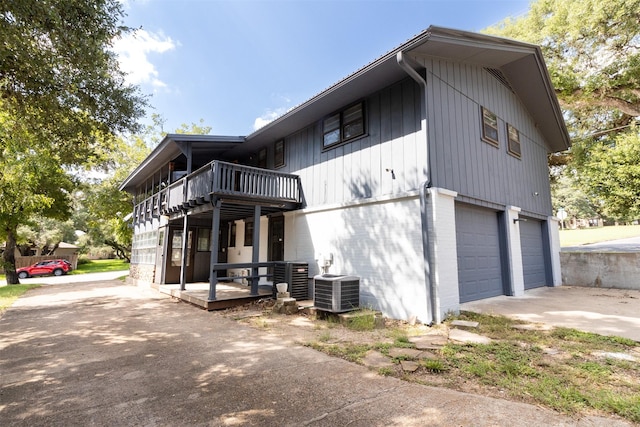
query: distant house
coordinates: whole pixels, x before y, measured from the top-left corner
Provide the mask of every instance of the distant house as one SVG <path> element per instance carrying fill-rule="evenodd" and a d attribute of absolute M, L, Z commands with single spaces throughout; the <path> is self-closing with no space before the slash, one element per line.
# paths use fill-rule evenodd
<path fill-rule="evenodd" d="M 25 267 L 36 263 L 37 262 L 60 258 L 65 259 L 71 263 L 73 269 L 77 268 L 78 254 L 80 248 L 78 246 L 64 242 L 59 242 L 52 252 L 46 255 L 41 255 L 41 248 L 36 247 L 35 245 L 30 248 L 28 248 L 27 255 L 23 255 L 17 247 L 14 252 L 15 260 L 15 268 Z M 6 244 L 2 243 L 0 247 L 0 254 L 5 251 Z M 0 268 L 0 272 L 4 272 L 4 269 Z"/>
<path fill-rule="evenodd" d="M 64 242 L 60 242 L 56 245 L 54 245 L 53 250 L 47 255 L 42 255 L 41 253 L 42 249 L 34 245 L 26 248 L 27 256 L 43 256 L 51 258 L 54 258 L 58 256 L 70 256 L 78 253 L 80 248 L 76 245 Z M 22 253 L 20 252 L 19 248 L 15 248 L 15 257 L 23 257 Z M 0 252 L 4 251 L 5 247 L 5 243 L 4 242 L 0 248 Z"/>
<path fill-rule="evenodd" d="M 269 283 L 267 264 L 278 259 L 309 262 L 309 277 L 324 271 L 360 276 L 360 302 L 399 320 L 414 316 L 424 323 L 440 322 L 448 312 L 458 311 L 461 303 L 501 295 L 522 295 L 527 288 L 560 285 L 558 226 L 552 212 L 546 155 L 568 149 L 570 141 L 540 49 L 531 44 L 445 28 L 431 27 L 248 136 L 238 137 L 169 134 L 120 187 L 135 196 L 134 219 L 135 232 L 130 275 L 135 282 L 163 284 L 176 283 L 186 290 L 191 282 L 209 282 L 209 299 L 215 300 L 218 277 L 228 277 L 250 262 L 250 277 L 261 276 L 260 283 Z M 254 294 L 259 284 L 256 279 L 251 289 Z"/>
<path fill-rule="evenodd" d="M 57 247 L 53 252 L 51 256 L 68 256 L 76 254 L 78 254 L 80 248 L 76 245 L 64 242 L 60 242 Z"/>

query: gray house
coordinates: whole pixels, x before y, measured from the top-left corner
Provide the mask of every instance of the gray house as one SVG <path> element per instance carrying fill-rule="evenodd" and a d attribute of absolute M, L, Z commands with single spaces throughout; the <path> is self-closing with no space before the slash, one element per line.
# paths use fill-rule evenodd
<path fill-rule="evenodd" d="M 547 154 L 568 149 L 570 141 L 540 49 L 530 44 L 433 26 L 246 137 L 168 135 L 121 186 L 135 196 L 134 219 L 135 234 L 130 278 L 138 283 L 175 284 L 185 291 L 195 283 L 208 282 L 208 302 L 217 301 L 222 278 L 240 283 L 247 278 L 253 297 L 271 280 L 272 262 L 284 260 L 308 263 L 308 278 L 323 271 L 360 276 L 360 304 L 376 308 L 392 318 L 405 319 L 415 316 L 424 323 L 440 322 L 448 312 L 457 311 L 461 303 L 501 295 L 522 295 L 527 288 L 560 285 L 558 226 L 552 214 Z"/>

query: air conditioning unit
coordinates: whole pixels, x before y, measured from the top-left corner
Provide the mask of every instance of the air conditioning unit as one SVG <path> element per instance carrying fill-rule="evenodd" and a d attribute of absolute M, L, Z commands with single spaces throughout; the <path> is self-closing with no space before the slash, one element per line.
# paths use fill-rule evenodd
<path fill-rule="evenodd" d="M 314 306 L 318 309 L 337 313 L 351 311 L 359 308 L 359 288 L 360 278 L 356 276 L 327 274 L 323 274 L 314 276 Z"/>
<path fill-rule="evenodd" d="M 308 271 L 309 273 L 308 263 L 291 261 L 292 262 L 278 262 L 274 263 L 273 278 L 274 287 L 273 285 L 274 299 L 276 296 L 276 289 L 275 284 L 284 282 L 288 284 L 288 291 L 291 297 L 297 300 L 305 300 L 309 299 L 309 280 Z"/>

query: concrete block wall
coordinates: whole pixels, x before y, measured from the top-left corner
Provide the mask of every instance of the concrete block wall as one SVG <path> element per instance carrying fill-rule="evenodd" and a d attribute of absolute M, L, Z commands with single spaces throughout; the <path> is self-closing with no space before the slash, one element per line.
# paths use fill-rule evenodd
<path fill-rule="evenodd" d="M 438 323 L 445 319 L 448 313 L 457 313 L 459 309 L 459 298 L 456 229 L 455 212 L 455 202 L 456 192 L 439 188 L 429 188 L 426 200 L 426 218 L 429 237 L 430 267 L 432 271 L 431 278 L 434 282 L 432 289 L 434 293 L 432 299 L 434 303 L 434 321 Z"/>
<path fill-rule="evenodd" d="M 559 218 L 550 215 L 547 219 L 547 230 L 549 234 L 549 241 L 551 257 L 552 276 L 553 280 L 553 286 L 560 286 L 562 283 L 562 272 L 561 274 L 562 266 L 560 252 L 561 250 L 559 236 Z"/>
<path fill-rule="evenodd" d="M 296 236 L 286 238 L 285 249 L 285 259 L 309 261 L 311 275 L 320 273 L 323 259 L 333 255 L 333 263 L 327 271 L 334 274 L 351 274 L 360 276 L 361 304 L 381 311 L 387 316 L 398 319 L 408 319 L 414 316 L 421 321 L 428 320 L 427 299 L 421 231 L 420 204 L 418 192 L 412 192 L 400 197 L 369 199 L 358 203 L 290 212 L 285 216 L 285 236 Z"/>
<path fill-rule="evenodd" d="M 510 263 L 509 267 L 511 288 L 510 292 L 512 296 L 524 296 L 524 276 L 522 256 L 520 232 L 519 222 L 515 220 L 519 219 L 520 207 L 507 206 L 506 211 L 508 249 L 509 255 L 506 261 Z"/>
<path fill-rule="evenodd" d="M 562 269 L 562 285 L 610 288 L 640 290 L 640 253 L 591 252 L 560 252 L 560 258 Z"/>

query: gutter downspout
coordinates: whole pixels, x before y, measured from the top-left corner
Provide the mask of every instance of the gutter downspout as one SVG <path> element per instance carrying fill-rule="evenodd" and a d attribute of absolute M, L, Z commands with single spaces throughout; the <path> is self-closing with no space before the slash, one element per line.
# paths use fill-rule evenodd
<path fill-rule="evenodd" d="M 442 321 L 437 297 L 437 289 L 435 285 L 432 266 L 434 261 L 431 255 L 429 233 L 427 217 L 428 210 L 427 206 L 428 190 L 431 186 L 430 147 L 428 138 L 427 101 L 427 83 L 425 78 L 420 75 L 416 70 L 422 66 L 401 51 L 396 54 L 397 63 L 420 87 L 422 92 L 421 107 L 421 130 L 424 135 L 423 140 L 426 146 L 426 155 L 425 170 L 426 180 L 420 187 L 421 232 L 422 236 L 424 263 L 425 282 L 425 287 L 427 291 L 428 319 L 428 324 L 439 323 Z"/>

